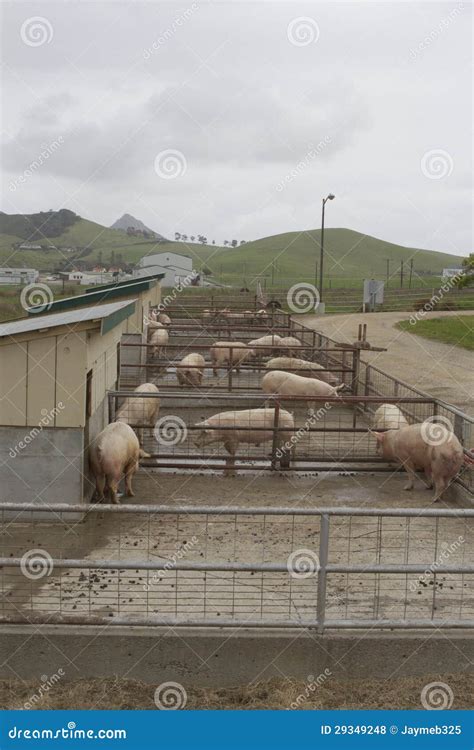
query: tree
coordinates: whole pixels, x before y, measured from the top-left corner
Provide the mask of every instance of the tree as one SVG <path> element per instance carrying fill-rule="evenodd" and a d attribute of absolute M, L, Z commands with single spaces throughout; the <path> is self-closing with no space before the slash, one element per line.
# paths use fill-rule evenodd
<path fill-rule="evenodd" d="M 175 232 L 175 241 L 179 241 L 181 237 L 181 234 L 179 232 Z"/>
<path fill-rule="evenodd" d="M 470 253 L 468 257 L 464 258 L 462 262 L 462 274 L 455 283 L 458 288 L 463 288 L 470 285 L 474 284 L 474 253 Z"/>
<path fill-rule="evenodd" d="M 193 243 L 195 240 L 195 236 L 190 236 L 190 239 Z"/>
<path fill-rule="evenodd" d="M 215 245 L 215 240 L 212 240 L 212 245 Z"/>
<path fill-rule="evenodd" d="M 246 242 L 245 240 L 241 240 L 240 243 L 240 245 L 242 245 L 246 243 Z"/>
<path fill-rule="evenodd" d="M 187 242 L 188 236 L 186 234 L 182 234 L 181 237 L 182 241 Z"/>
<path fill-rule="evenodd" d="M 227 246 L 228 245 L 228 241 L 226 240 L 224 240 L 224 246 Z"/>
<path fill-rule="evenodd" d="M 232 247 L 236 247 L 238 243 L 236 239 L 233 239 L 231 243 Z"/>

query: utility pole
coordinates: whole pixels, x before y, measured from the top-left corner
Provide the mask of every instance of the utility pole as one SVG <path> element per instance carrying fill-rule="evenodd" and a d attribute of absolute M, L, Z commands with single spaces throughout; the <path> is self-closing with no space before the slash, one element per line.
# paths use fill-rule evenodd
<path fill-rule="evenodd" d="M 411 258 L 410 260 L 410 264 L 409 283 L 409 287 L 411 290 L 412 283 L 413 265 L 413 258 Z"/>
<path fill-rule="evenodd" d="M 386 260 L 387 267 L 386 272 L 386 283 L 387 289 L 389 285 L 390 273 L 390 260 L 388 257 Z"/>
<path fill-rule="evenodd" d="M 325 205 L 328 200 L 333 200 L 335 197 L 331 192 L 327 197 L 322 199 L 322 208 L 321 229 L 320 252 L 320 269 L 319 274 L 320 282 L 319 297 L 319 301 L 322 302 L 323 294 L 323 283 L 324 279 L 323 274 L 324 247 L 324 231 L 325 209 Z"/>
<path fill-rule="evenodd" d="M 404 272 L 404 262 L 405 261 L 401 260 L 400 275 L 400 282 L 401 288 L 403 288 Z"/>

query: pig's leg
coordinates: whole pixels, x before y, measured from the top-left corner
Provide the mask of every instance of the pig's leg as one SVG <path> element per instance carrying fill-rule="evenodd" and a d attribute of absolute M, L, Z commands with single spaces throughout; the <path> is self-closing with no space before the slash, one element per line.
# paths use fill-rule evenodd
<path fill-rule="evenodd" d="M 442 496 L 448 485 L 448 481 L 442 477 L 435 477 L 434 482 L 435 490 L 433 498 L 434 502 L 438 501 Z"/>
<path fill-rule="evenodd" d="M 425 474 L 427 482 L 426 489 L 431 490 L 433 487 L 433 480 L 431 467 L 427 467 L 426 469 L 425 467 Z"/>
<path fill-rule="evenodd" d="M 108 484 L 109 486 L 111 503 L 116 504 L 120 504 L 117 496 L 120 479 L 120 471 L 119 473 L 108 477 Z"/>
<path fill-rule="evenodd" d="M 235 475 L 235 459 L 236 445 L 229 441 L 224 441 L 224 446 L 230 455 L 226 459 L 226 463 L 224 473 L 225 476 L 231 476 Z"/>
<path fill-rule="evenodd" d="M 105 483 L 106 479 L 104 474 L 96 475 L 96 501 L 101 503 L 104 499 L 104 493 Z"/>
<path fill-rule="evenodd" d="M 315 404 L 315 402 L 309 401 L 307 404 L 308 408 L 307 410 L 308 416 L 313 417 L 315 413 L 315 408 L 314 410 Z"/>
<path fill-rule="evenodd" d="M 414 481 L 416 477 L 415 468 L 414 464 L 408 461 L 404 463 L 404 467 L 408 475 L 409 479 L 408 483 L 402 488 L 407 491 L 413 489 L 414 485 Z"/>
<path fill-rule="evenodd" d="M 135 497 L 132 487 L 132 479 L 134 474 L 138 467 L 138 464 L 135 462 L 133 462 L 125 468 L 125 493 L 127 497 Z"/>

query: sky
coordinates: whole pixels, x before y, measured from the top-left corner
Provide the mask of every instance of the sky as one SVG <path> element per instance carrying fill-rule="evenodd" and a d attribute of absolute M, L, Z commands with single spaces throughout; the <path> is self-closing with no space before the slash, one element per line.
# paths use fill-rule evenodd
<path fill-rule="evenodd" d="M 319 227 L 322 198 L 332 191 L 337 198 L 326 206 L 326 226 L 351 228 L 396 243 L 464 255 L 472 250 L 472 5 L 467 2 L 243 2 L 231 0 L 178 3 L 97 1 L 16 2 L 2 2 L 2 211 L 13 214 L 65 208 L 108 226 L 124 213 L 131 213 L 160 234 L 173 238 L 175 232 L 205 236 L 219 244 L 225 239 L 250 240 L 270 235 Z"/>

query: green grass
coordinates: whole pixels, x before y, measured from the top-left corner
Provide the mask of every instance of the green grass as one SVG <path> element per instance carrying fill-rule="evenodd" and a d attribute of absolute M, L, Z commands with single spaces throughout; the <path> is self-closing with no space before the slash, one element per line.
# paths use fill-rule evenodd
<path fill-rule="evenodd" d="M 51 244 L 65 246 L 86 247 L 88 251 L 83 257 L 85 261 L 111 263 L 113 251 L 116 258 L 119 253 L 125 262 L 133 264 L 148 253 L 173 251 L 190 256 L 199 271 L 205 264 L 212 270 L 215 281 L 236 286 L 254 286 L 257 279 L 271 286 L 288 286 L 303 281 L 315 283 L 315 266 L 319 259 L 320 230 L 286 233 L 260 239 L 232 249 L 209 245 L 205 246 L 193 243 L 173 242 L 157 243 L 156 241 L 130 237 L 125 232 L 111 229 L 81 218 L 58 237 L 51 239 Z M 404 287 L 408 288 L 409 262 L 413 256 L 413 287 L 439 287 L 441 268 L 461 265 L 461 257 L 431 251 L 404 247 L 347 229 L 326 229 L 325 238 L 325 288 L 361 288 L 364 277 L 386 279 L 387 259 L 390 259 L 390 288 L 400 287 L 400 266 L 403 259 L 405 266 L 405 278 Z M 22 239 L 11 235 L 0 234 L 0 263 L 52 271 L 64 257 L 74 257 L 55 250 L 27 251 L 13 251 L 12 245 Z"/>
<path fill-rule="evenodd" d="M 427 320 L 418 320 L 414 326 L 410 324 L 409 320 L 398 322 L 397 327 L 405 331 L 431 339 L 463 347 L 470 350 L 474 350 L 474 315 L 464 315 L 460 316 L 439 318 L 434 318 Z"/>

